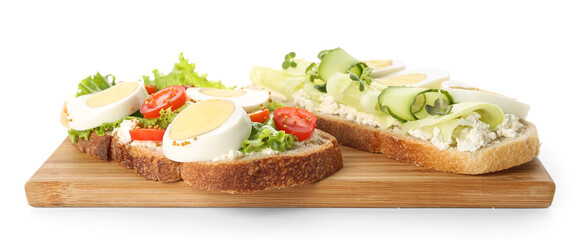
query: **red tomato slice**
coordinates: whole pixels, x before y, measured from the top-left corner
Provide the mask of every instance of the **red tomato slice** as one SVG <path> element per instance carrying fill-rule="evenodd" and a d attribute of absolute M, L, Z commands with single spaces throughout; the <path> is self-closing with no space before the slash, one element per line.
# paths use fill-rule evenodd
<path fill-rule="evenodd" d="M 145 85 L 145 89 L 146 89 L 148 94 L 151 95 L 157 91 L 157 86 L 153 85 Z"/>
<path fill-rule="evenodd" d="M 185 104 L 187 97 L 185 93 L 185 88 L 179 85 L 173 85 L 157 92 L 148 97 L 142 106 L 140 110 L 144 117 L 150 119 L 160 117 L 160 110 L 165 109 L 172 108 L 170 109 L 175 110 Z"/>
<path fill-rule="evenodd" d="M 264 110 L 260 110 L 253 113 L 249 114 L 249 116 L 252 122 L 261 122 L 261 123 L 269 119 L 270 117 L 270 110 L 265 108 Z"/>
<path fill-rule="evenodd" d="M 278 130 L 282 130 L 297 137 L 299 141 L 307 140 L 312 134 L 316 126 L 317 118 L 311 113 L 304 109 L 299 108 L 295 107 L 282 107 L 274 110 L 273 115 L 273 119 Z"/>
<path fill-rule="evenodd" d="M 132 140 L 153 141 L 162 141 L 165 131 L 165 129 L 144 128 L 136 128 L 129 131 Z"/>

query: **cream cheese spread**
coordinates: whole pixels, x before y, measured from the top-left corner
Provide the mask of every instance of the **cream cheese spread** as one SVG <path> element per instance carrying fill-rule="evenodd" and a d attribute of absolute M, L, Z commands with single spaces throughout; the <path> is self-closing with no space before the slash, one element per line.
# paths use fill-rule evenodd
<path fill-rule="evenodd" d="M 491 131 L 488 124 L 485 123 L 480 120 L 480 114 L 474 112 L 467 117 L 459 119 L 458 124 L 453 133 L 451 139 L 444 139 L 439 128 L 435 127 L 432 131 L 424 129 L 411 130 L 407 132 L 412 136 L 420 139 L 429 141 L 439 149 L 444 150 L 454 147 L 459 151 L 466 151 L 473 152 L 482 147 L 486 146 L 500 138 L 505 138 L 516 137 L 519 131 L 523 126 L 518 117 L 512 114 L 506 114 L 503 122 L 497 126 L 496 131 Z"/>
<path fill-rule="evenodd" d="M 132 141 L 129 131 L 135 128 L 137 124 L 137 120 L 131 119 L 132 120 L 125 119 L 120 125 L 119 127 L 114 129 L 113 131 L 113 135 L 117 137 L 119 142 L 124 144 L 128 143 Z"/>

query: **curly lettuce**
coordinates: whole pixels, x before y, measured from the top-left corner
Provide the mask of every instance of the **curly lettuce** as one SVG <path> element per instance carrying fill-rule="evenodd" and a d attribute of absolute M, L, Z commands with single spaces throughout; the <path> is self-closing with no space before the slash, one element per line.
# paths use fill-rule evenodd
<path fill-rule="evenodd" d="M 200 74 L 195 71 L 195 64 L 187 62 L 190 60 L 184 58 L 183 53 L 179 53 L 179 62 L 175 64 L 173 70 L 169 73 L 165 75 L 165 74 L 160 73 L 158 69 L 153 70 L 154 80 L 151 80 L 149 76 L 143 76 L 142 79 L 145 84 L 150 85 L 155 85 L 159 91 L 160 90 L 173 85 L 190 85 L 195 87 L 212 88 L 217 88 L 224 89 L 227 87 L 220 82 L 222 81 L 210 81 L 206 79 L 207 74 Z"/>
<path fill-rule="evenodd" d="M 102 76 L 98 71 L 94 76 L 90 76 L 82 80 L 78 85 L 78 89 L 76 95 L 76 97 L 102 91 L 111 87 L 115 85 L 115 79 L 114 75 L 110 74 Z M 112 82 L 109 82 L 108 79 L 109 76 L 112 77 Z"/>
<path fill-rule="evenodd" d="M 252 130 L 249 139 L 243 141 L 240 151 L 244 153 L 257 152 L 261 151 L 265 149 L 270 148 L 273 150 L 280 151 L 280 152 L 288 150 L 292 148 L 293 144 L 297 139 L 294 135 L 289 134 L 284 131 L 278 131 L 274 126 L 274 122 L 269 119 L 268 124 L 264 124 L 256 122 L 253 122 Z"/>
<path fill-rule="evenodd" d="M 95 132 L 99 136 L 104 136 L 107 131 L 111 131 L 115 128 L 120 126 L 120 124 L 124 119 L 118 120 L 120 121 L 109 123 L 104 123 L 101 125 L 97 127 L 91 129 L 83 130 L 76 130 L 72 129 L 68 130 L 69 137 L 72 143 L 77 143 L 79 139 L 81 139 L 88 140 L 91 133 L 91 132 Z"/>
<path fill-rule="evenodd" d="M 133 116 L 125 118 L 126 119 L 136 119 L 144 126 L 157 126 L 157 125 L 161 128 L 167 128 L 181 111 L 182 111 L 192 104 L 192 102 L 188 101 L 187 102 L 176 110 L 174 112 L 171 108 L 165 109 L 161 109 L 159 113 L 160 113 L 160 117 L 155 118 L 151 119 L 148 119 L 141 116 L 135 116 L 133 113 Z"/>

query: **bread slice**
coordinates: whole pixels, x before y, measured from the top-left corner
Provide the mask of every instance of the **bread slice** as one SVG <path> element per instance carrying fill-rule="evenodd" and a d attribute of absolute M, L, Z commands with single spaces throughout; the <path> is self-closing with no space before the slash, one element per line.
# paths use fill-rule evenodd
<path fill-rule="evenodd" d="M 441 150 L 428 141 L 422 140 L 397 131 L 371 127 L 363 125 L 332 115 L 315 113 L 318 119 L 317 128 L 335 136 L 341 145 L 349 146 L 360 150 L 375 153 L 381 153 L 390 158 L 400 161 L 441 171 L 464 174 L 482 174 L 507 169 L 530 161 L 539 154 L 540 143 L 535 125 L 529 122 L 521 120 L 524 126 L 517 137 L 511 138 L 503 138 L 493 142 L 489 145 L 481 148 L 474 152 L 463 152 L 452 148 L 445 150 Z"/>
<path fill-rule="evenodd" d="M 319 130 L 315 130 L 318 137 L 309 141 L 297 143 L 291 150 L 274 155 L 256 154 L 248 154 L 238 159 L 230 161 L 182 163 L 170 160 L 157 150 L 153 148 L 132 145 L 120 142 L 111 134 L 100 136 L 93 132 L 87 140 L 79 139 L 75 145 L 79 150 L 103 160 L 117 162 L 125 168 L 133 169 L 135 173 L 149 180 L 164 182 L 174 182 L 183 180 L 189 185 L 195 188 L 219 192 L 238 193 L 247 193 L 274 188 L 285 188 L 319 181 L 333 174 L 343 167 L 342 156 L 336 139 L 332 136 Z"/>
<path fill-rule="evenodd" d="M 191 162 L 183 163 L 181 167 L 181 176 L 186 183 L 196 188 L 222 192 L 237 193 L 246 193 L 274 188 L 286 188 L 318 181 L 331 175 L 343 167 L 342 158 L 337 141 L 334 137 L 324 132 L 318 130 L 319 138 L 312 143 L 299 146 L 293 150 L 270 156 L 264 156 L 260 154 L 248 155 L 236 160 L 224 162 Z"/>

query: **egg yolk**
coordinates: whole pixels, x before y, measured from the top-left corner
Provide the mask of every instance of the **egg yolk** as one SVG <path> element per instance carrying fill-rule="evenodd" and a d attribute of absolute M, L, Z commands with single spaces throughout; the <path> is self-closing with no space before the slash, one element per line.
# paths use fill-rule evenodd
<path fill-rule="evenodd" d="M 474 91 L 478 91 L 492 94 L 501 95 L 503 95 L 498 93 L 497 93 L 481 89 L 477 88 L 469 87 L 463 87 L 455 86 L 450 88 L 456 89 L 469 90 Z"/>
<path fill-rule="evenodd" d="M 179 114 L 179 115 L 173 122 L 169 133 L 171 138 L 174 140 L 183 140 L 198 136 L 212 131 L 219 127 L 227 121 L 232 114 L 236 106 L 230 101 L 218 99 L 210 99 L 195 104 L 189 107 Z"/>
<path fill-rule="evenodd" d="M 101 107 L 112 103 L 118 101 L 127 97 L 138 89 L 139 83 L 135 82 L 125 82 L 112 87 L 105 90 L 97 93 L 89 97 L 86 102 L 89 107 Z"/>
<path fill-rule="evenodd" d="M 408 73 L 406 74 L 398 75 L 398 76 L 381 79 L 377 80 L 380 82 L 388 86 L 401 86 L 412 85 L 420 82 L 426 79 L 427 75 L 422 73 Z"/>
<path fill-rule="evenodd" d="M 392 60 L 369 60 L 364 62 L 370 67 L 374 69 L 373 70 L 383 69 L 392 65 Z"/>
<path fill-rule="evenodd" d="M 217 89 L 203 89 L 199 91 L 199 92 L 206 95 L 214 97 L 227 97 L 225 98 L 232 97 L 236 97 L 241 96 L 246 94 L 246 92 L 242 90 L 237 90 Z"/>

